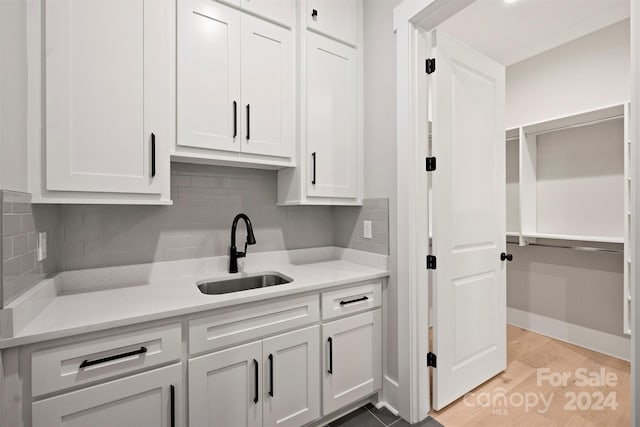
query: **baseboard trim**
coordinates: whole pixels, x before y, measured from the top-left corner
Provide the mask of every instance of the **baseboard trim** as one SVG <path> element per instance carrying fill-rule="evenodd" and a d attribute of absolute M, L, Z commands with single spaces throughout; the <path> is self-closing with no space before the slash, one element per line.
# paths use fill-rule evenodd
<path fill-rule="evenodd" d="M 376 405 L 377 408 L 385 407 L 391 412 L 395 415 L 399 415 L 399 411 L 396 409 L 398 406 L 399 386 L 398 382 L 385 375 L 383 381 L 383 390 L 381 394 L 381 398 Z"/>
<path fill-rule="evenodd" d="M 630 338 L 622 337 L 573 324 L 536 314 L 508 307 L 507 310 L 507 323 L 525 329 L 556 339 L 614 357 L 628 361 L 630 360 L 631 346 Z"/>

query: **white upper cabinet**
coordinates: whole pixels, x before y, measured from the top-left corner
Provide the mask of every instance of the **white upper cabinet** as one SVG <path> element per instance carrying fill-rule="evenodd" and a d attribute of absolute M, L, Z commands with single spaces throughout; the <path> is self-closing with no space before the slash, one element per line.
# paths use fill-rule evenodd
<path fill-rule="evenodd" d="M 242 103 L 244 107 L 243 132 L 240 152 L 285 157 L 290 157 L 293 151 L 294 133 L 294 72 L 292 39 L 290 31 L 262 20 L 247 15 L 242 17 L 242 35 L 241 39 L 242 61 L 241 77 L 242 89 Z"/>
<path fill-rule="evenodd" d="M 299 17 L 306 28 L 300 35 L 300 62 L 299 69 L 300 89 L 297 166 L 295 170 L 280 170 L 278 178 L 278 204 L 286 205 L 360 205 L 362 200 L 363 147 L 362 140 L 362 49 L 357 47 L 362 41 L 362 2 L 355 0 L 311 0 L 302 3 Z"/>
<path fill-rule="evenodd" d="M 357 44 L 357 29 L 355 24 L 357 15 L 357 0 L 308 0 L 305 17 L 308 28 L 354 46 Z"/>
<path fill-rule="evenodd" d="M 291 166 L 293 162 L 295 125 L 294 64 L 293 36 L 290 30 L 214 1 L 188 0 L 178 3 L 178 52 L 177 105 L 178 138 L 173 153 L 177 160 L 199 159 L 213 163 L 240 164 L 268 167 Z M 256 6 L 261 9 L 267 5 Z"/>
<path fill-rule="evenodd" d="M 178 12 L 178 84 L 177 89 L 178 145 L 219 150 L 238 151 L 240 144 L 238 115 L 240 106 L 240 14 L 235 10 L 209 0 L 186 0 L 179 3 Z"/>
<path fill-rule="evenodd" d="M 295 0 L 240 0 L 240 6 L 243 9 L 290 27 L 292 26 L 295 7 Z"/>
<path fill-rule="evenodd" d="M 150 197 L 136 196 L 142 203 L 169 202 L 169 149 L 173 135 L 173 100 L 172 96 L 173 54 L 172 30 L 173 10 L 170 2 L 151 0 L 109 1 L 60 0 L 46 3 L 44 10 L 44 30 L 31 28 L 34 33 L 44 31 L 44 56 L 41 70 L 45 71 L 45 143 L 37 148 L 46 152 L 42 158 L 46 165 L 35 164 L 45 179 L 33 179 L 37 183 L 43 182 L 43 188 L 33 189 L 34 200 L 50 198 L 63 203 L 62 197 L 78 202 L 96 198 L 135 202 L 135 197 L 122 195 L 150 195 Z M 32 72 L 32 82 L 38 78 L 38 73 Z M 33 69 L 39 69 L 40 63 L 34 63 Z M 41 86 L 36 81 L 34 91 Z M 84 192 L 80 196 L 69 192 Z"/>
<path fill-rule="evenodd" d="M 307 83 L 307 141 L 308 159 L 310 163 L 308 182 L 308 192 L 309 196 L 352 198 L 357 198 L 356 178 L 357 174 L 356 144 L 357 132 L 357 82 L 356 51 L 352 48 L 313 33 L 307 33 L 307 65 L 306 69 Z"/>

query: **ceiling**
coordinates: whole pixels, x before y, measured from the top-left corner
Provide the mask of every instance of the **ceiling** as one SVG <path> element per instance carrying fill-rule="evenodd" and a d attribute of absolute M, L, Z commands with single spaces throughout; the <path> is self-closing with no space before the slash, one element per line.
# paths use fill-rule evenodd
<path fill-rule="evenodd" d="M 456 38 L 504 65 L 510 65 L 620 21 L 630 16 L 630 0 L 518 0 L 512 3 L 507 3 L 503 0 L 478 0 L 451 18 L 439 27 Z"/>

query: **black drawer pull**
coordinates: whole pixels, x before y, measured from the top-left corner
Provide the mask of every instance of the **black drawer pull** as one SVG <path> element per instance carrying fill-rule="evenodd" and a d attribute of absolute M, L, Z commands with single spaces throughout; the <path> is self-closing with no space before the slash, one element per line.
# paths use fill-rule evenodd
<path fill-rule="evenodd" d="M 274 370 L 274 361 L 273 354 L 269 354 L 268 359 L 269 359 L 270 369 L 270 385 L 269 394 L 272 398 L 274 395 L 274 374 L 273 376 Z"/>
<path fill-rule="evenodd" d="M 257 360 L 253 358 L 254 368 L 255 383 L 254 388 L 254 397 L 253 402 L 257 404 L 259 400 L 259 382 L 258 384 L 259 378 L 259 365 Z"/>
<path fill-rule="evenodd" d="M 151 173 L 150 173 L 152 178 L 155 177 L 156 173 L 156 148 L 155 135 L 153 132 L 151 135 Z"/>
<path fill-rule="evenodd" d="M 233 101 L 233 125 L 234 127 L 233 138 L 236 138 L 237 136 L 237 102 L 235 101 Z"/>
<path fill-rule="evenodd" d="M 170 385 L 170 425 L 171 427 L 175 427 L 175 387 L 174 385 Z"/>
<path fill-rule="evenodd" d="M 510 262 L 513 260 L 513 255 L 511 254 L 507 254 L 503 252 L 500 257 L 501 261 L 505 261 L 506 260 Z"/>
<path fill-rule="evenodd" d="M 329 347 L 329 364 L 328 371 L 326 371 L 330 374 L 333 374 L 333 341 L 332 337 L 329 337 L 327 341 L 328 341 Z"/>
<path fill-rule="evenodd" d="M 246 136 L 246 140 L 249 141 L 250 139 L 250 104 L 247 104 L 246 107 L 246 115 L 247 123 Z"/>
<path fill-rule="evenodd" d="M 90 366 L 108 362 L 111 361 L 136 355 L 143 354 L 147 352 L 147 347 L 140 347 L 140 349 L 133 351 L 114 355 L 103 358 L 90 361 L 89 360 L 85 360 L 80 364 L 79 368 L 81 369 Z"/>
<path fill-rule="evenodd" d="M 341 301 L 340 304 L 342 306 L 358 302 L 367 301 L 369 298 L 367 296 L 363 296 L 363 297 L 351 300 L 345 301 Z"/>

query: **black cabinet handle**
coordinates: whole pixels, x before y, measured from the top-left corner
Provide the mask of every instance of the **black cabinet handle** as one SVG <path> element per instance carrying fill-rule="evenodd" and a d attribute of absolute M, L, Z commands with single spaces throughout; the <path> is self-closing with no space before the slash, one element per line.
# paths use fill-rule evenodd
<path fill-rule="evenodd" d="M 327 372 L 330 374 L 333 374 L 333 341 L 332 337 L 329 337 L 327 341 L 328 341 L 329 347 L 329 367 Z"/>
<path fill-rule="evenodd" d="M 151 135 L 151 178 L 155 177 L 156 173 L 156 150 L 155 135 L 153 132 Z"/>
<path fill-rule="evenodd" d="M 313 152 L 312 155 L 312 163 L 313 171 L 312 182 L 311 182 L 314 186 L 316 183 L 316 152 Z"/>
<path fill-rule="evenodd" d="M 369 299 L 367 296 L 363 296 L 363 297 L 351 300 L 345 301 L 341 301 L 340 304 L 342 306 L 354 303 L 363 301 L 367 301 Z"/>
<path fill-rule="evenodd" d="M 80 364 L 79 368 L 81 369 L 86 367 L 103 363 L 140 354 L 143 354 L 147 352 L 147 347 L 140 347 L 140 349 L 133 351 L 110 356 L 104 358 L 93 360 L 94 361 L 85 360 Z"/>
<path fill-rule="evenodd" d="M 247 104 L 246 109 L 247 122 L 246 139 L 249 140 L 250 138 L 250 104 Z"/>
<path fill-rule="evenodd" d="M 254 368 L 255 383 L 254 388 L 254 397 L 253 402 L 257 404 L 259 400 L 259 382 L 258 384 L 259 378 L 259 365 L 257 360 L 253 358 Z"/>
<path fill-rule="evenodd" d="M 175 387 L 174 385 L 170 385 L 170 425 L 171 427 L 175 427 Z"/>
<path fill-rule="evenodd" d="M 312 12 L 311 16 L 314 18 L 317 18 L 318 14 L 318 13 L 317 9 L 313 9 Z"/>
<path fill-rule="evenodd" d="M 233 101 L 233 125 L 234 127 L 233 138 L 236 138 L 237 136 L 237 102 L 235 101 Z"/>
<path fill-rule="evenodd" d="M 272 398 L 274 395 L 274 378 L 273 374 L 274 364 L 273 358 L 274 359 L 272 354 L 269 354 L 268 359 L 269 359 L 270 367 L 270 385 L 269 394 Z"/>
<path fill-rule="evenodd" d="M 506 260 L 510 262 L 513 260 L 513 255 L 511 254 L 507 254 L 503 252 L 500 256 L 501 261 L 505 261 Z"/>

